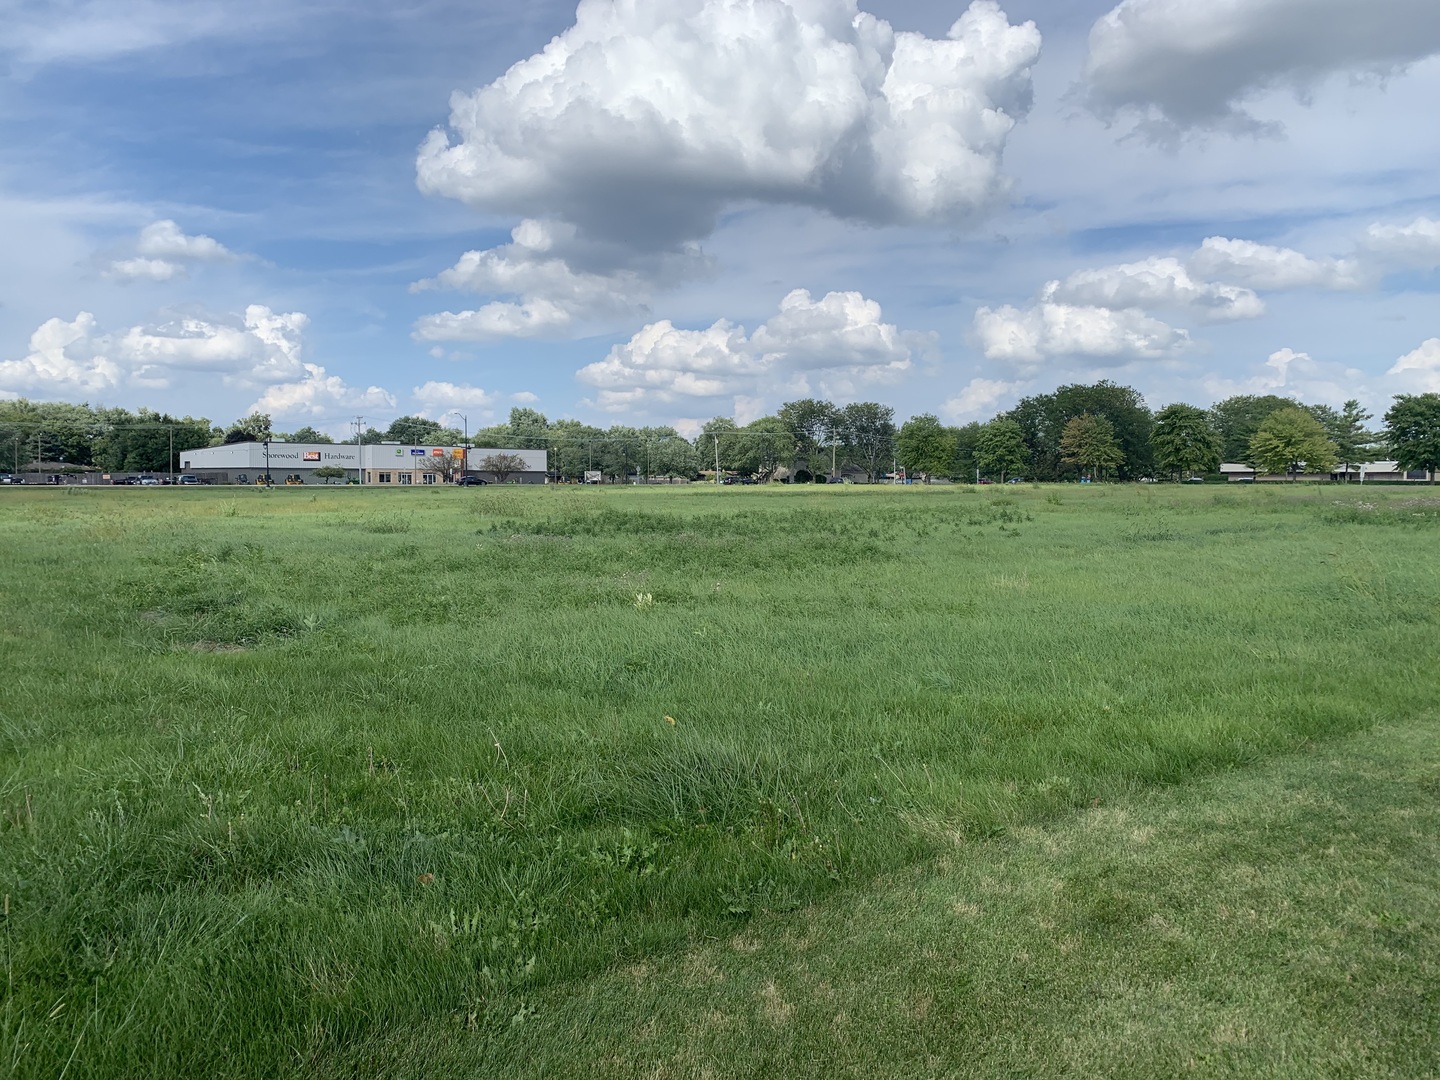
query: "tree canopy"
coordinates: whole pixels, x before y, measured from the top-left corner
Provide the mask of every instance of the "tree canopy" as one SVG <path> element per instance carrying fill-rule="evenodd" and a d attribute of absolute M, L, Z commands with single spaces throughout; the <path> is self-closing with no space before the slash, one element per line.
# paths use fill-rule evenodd
<path fill-rule="evenodd" d="M 1260 471 L 1273 474 L 1288 474 L 1294 479 L 1300 472 L 1325 473 L 1333 468 L 1337 459 L 1334 445 L 1324 427 L 1311 412 L 1292 404 L 1276 411 L 1264 420 L 1250 440 L 1248 459 Z"/>
<path fill-rule="evenodd" d="M 1388 443 L 1402 469 L 1429 471 L 1431 484 L 1436 482 L 1436 471 L 1440 469 L 1440 394 L 1431 392 L 1417 395 L 1397 395 L 1384 417 Z"/>
<path fill-rule="evenodd" d="M 933 414 L 922 414 L 908 420 L 900 429 L 896 441 L 900 464 L 910 473 L 921 473 L 928 480 L 935 477 L 948 477 L 953 475 L 956 451 L 956 444 L 953 430 L 946 427 Z"/>
<path fill-rule="evenodd" d="M 1156 413 L 1152 439 L 1157 467 L 1162 472 L 1180 478 L 1217 470 L 1222 461 L 1222 441 L 1206 411 L 1188 404 L 1174 403 Z"/>
<path fill-rule="evenodd" d="M 1001 481 L 1025 468 L 1030 458 L 1030 452 L 1026 444 L 1024 431 L 1020 423 L 1005 415 L 992 421 L 981 429 L 976 445 L 976 460 L 981 471 L 995 476 Z"/>
<path fill-rule="evenodd" d="M 1065 462 L 1060 442 L 1066 425 L 1074 418 L 1086 414 L 1103 418 L 1109 422 L 1123 458 L 1116 471 L 1119 480 L 1151 475 L 1154 465 L 1151 441 L 1154 419 L 1138 390 L 1103 380 L 1094 384 L 1073 384 L 1060 387 L 1052 393 L 1025 398 L 1004 415 L 1020 425 L 1030 460 L 1028 466 L 1037 480 L 1056 480 L 1075 473 L 1075 463 Z"/>
<path fill-rule="evenodd" d="M 1103 478 L 1106 473 L 1124 464 L 1124 455 L 1116 439 L 1113 424 L 1104 417 L 1086 413 L 1068 420 L 1062 432 L 1060 443 L 1062 462 L 1079 466 L 1081 471 L 1095 478 Z"/>

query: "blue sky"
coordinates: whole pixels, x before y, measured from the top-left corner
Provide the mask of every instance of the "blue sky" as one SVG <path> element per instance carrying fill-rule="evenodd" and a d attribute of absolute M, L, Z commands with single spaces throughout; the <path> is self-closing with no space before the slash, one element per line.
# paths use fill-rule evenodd
<path fill-rule="evenodd" d="M 1240 0 L 1225 6 L 1162 0 L 939 3 L 928 0 L 591 0 L 575 3 L 281 3 L 274 0 L 0 0 L 0 395 L 159 407 L 225 421 L 260 406 L 283 428 L 308 423 L 342 434 L 350 418 L 463 410 L 474 427 L 520 403 L 595 422 L 696 424 L 715 414 L 750 419 L 797 395 L 874 400 L 956 421 L 986 418 L 1025 394 L 1103 376 L 1138 386 L 1154 405 L 1268 391 L 1337 404 L 1352 396 L 1380 409 L 1393 393 L 1440 389 L 1440 126 L 1440 9 L 1430 0 Z"/>

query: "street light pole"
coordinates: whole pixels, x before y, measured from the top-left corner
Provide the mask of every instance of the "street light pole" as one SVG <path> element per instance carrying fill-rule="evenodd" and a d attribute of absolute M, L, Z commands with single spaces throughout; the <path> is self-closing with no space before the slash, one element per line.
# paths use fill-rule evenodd
<path fill-rule="evenodd" d="M 264 452 L 265 456 L 265 483 L 264 485 L 267 489 L 272 486 L 272 479 L 270 473 L 270 437 L 268 433 L 263 441 Z"/>
<path fill-rule="evenodd" d="M 712 433 L 714 438 L 715 448 L 715 483 L 717 486 L 721 484 L 720 473 L 720 459 L 718 441 L 718 432 Z"/>
<path fill-rule="evenodd" d="M 445 416 L 454 415 L 460 416 L 464 424 L 464 444 L 462 448 L 462 476 L 468 476 L 468 452 L 469 448 L 468 425 L 468 416 L 457 411 L 459 410 L 451 410 Z"/>

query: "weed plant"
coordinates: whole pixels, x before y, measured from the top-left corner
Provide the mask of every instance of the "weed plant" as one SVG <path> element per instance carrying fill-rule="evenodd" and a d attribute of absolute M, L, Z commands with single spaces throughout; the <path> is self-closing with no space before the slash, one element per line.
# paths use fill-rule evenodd
<path fill-rule="evenodd" d="M 1313 489 L 1096 488 L 1054 492 L 1018 488 L 335 491 L 0 492 L 0 765 L 0 937 L 7 989 L 0 1021 L 4 1060 L 16 1075 L 303 1075 L 346 1061 L 352 1048 L 423 1023 L 494 1045 L 556 989 L 739 932 L 749 920 L 810 906 L 966 841 L 1035 825 L 1059 814 L 1429 711 L 1436 697 L 1437 505 L 1420 495 Z"/>

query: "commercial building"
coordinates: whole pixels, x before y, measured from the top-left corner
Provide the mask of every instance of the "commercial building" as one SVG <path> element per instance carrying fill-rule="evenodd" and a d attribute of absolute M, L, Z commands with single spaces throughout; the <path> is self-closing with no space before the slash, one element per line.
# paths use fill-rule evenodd
<path fill-rule="evenodd" d="M 214 484 L 254 484 L 268 473 L 273 484 L 342 484 L 358 479 L 366 485 L 423 486 L 443 483 L 464 473 L 496 483 L 503 479 L 486 467 L 486 460 L 506 456 L 523 466 L 504 475 L 503 482 L 533 484 L 547 482 L 548 458 L 546 450 L 537 450 L 444 446 L 415 446 L 392 443 L 356 445 L 352 444 L 291 443 L 275 441 L 239 443 L 183 451 L 180 455 L 180 471 Z M 315 477 L 315 472 L 325 467 L 344 470 L 344 477 Z"/>
<path fill-rule="evenodd" d="M 1362 464 L 1340 465 L 1327 473 L 1301 472 L 1294 479 L 1300 482 L 1343 481 L 1351 478 L 1362 482 L 1427 482 L 1431 475 L 1424 470 L 1402 470 L 1396 461 L 1378 461 Z M 1230 482 L 1267 481 L 1287 481 L 1293 479 L 1287 474 L 1271 474 L 1257 473 L 1253 466 L 1241 463 L 1225 463 L 1220 466 L 1220 471 Z"/>

